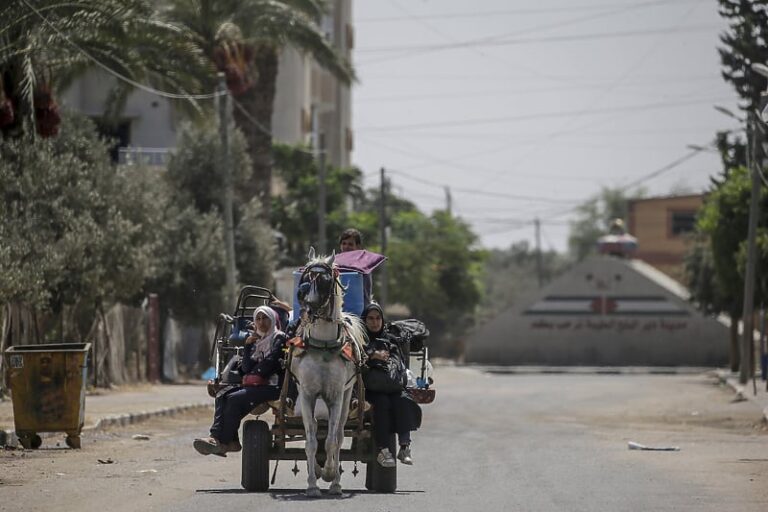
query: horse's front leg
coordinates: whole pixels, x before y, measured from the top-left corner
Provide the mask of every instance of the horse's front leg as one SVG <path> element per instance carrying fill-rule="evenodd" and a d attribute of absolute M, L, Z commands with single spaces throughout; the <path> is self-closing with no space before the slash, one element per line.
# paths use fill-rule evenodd
<path fill-rule="evenodd" d="M 316 396 L 308 396 L 308 395 L 302 392 L 301 397 L 301 409 L 302 419 L 305 431 L 305 451 L 307 459 L 307 466 L 308 476 L 307 481 L 308 485 L 306 493 L 308 497 L 321 497 L 321 492 L 317 484 L 316 461 L 316 456 L 318 444 L 317 439 L 317 421 L 315 417 Z"/>
<path fill-rule="evenodd" d="M 348 417 L 352 388 L 342 391 L 329 413 L 328 435 L 326 439 L 326 461 L 323 471 L 322 476 L 325 481 L 333 482 L 329 488 L 329 494 L 339 495 L 343 492 L 340 483 L 341 474 L 340 471 L 340 452 L 344 437 L 344 426 Z"/>

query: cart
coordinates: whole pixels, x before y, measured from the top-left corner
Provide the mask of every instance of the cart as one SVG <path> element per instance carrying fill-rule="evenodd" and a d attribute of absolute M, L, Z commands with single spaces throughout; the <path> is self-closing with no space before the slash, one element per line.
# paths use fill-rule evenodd
<path fill-rule="evenodd" d="M 289 415 L 288 394 L 291 378 L 289 370 L 292 352 L 289 352 L 280 396 L 278 400 L 257 406 L 251 413 L 257 418 L 243 422 L 241 484 L 244 489 L 251 492 L 265 492 L 275 480 L 279 461 L 294 461 L 293 470 L 294 476 L 300 471 L 298 461 L 307 461 L 303 443 L 307 438 L 301 417 Z M 256 286 L 246 286 L 240 291 L 234 315 L 221 314 L 218 318 L 212 348 L 212 355 L 215 372 L 214 379 L 208 383 L 208 393 L 213 396 L 226 387 L 240 384 L 241 377 L 233 368 L 233 363 L 242 352 L 253 310 L 260 305 L 269 304 L 276 298 L 269 289 Z M 345 440 L 351 440 L 347 448 L 341 447 L 340 462 L 352 462 L 354 477 L 359 473 L 358 464 L 366 464 L 365 488 L 377 492 L 391 493 L 397 490 L 397 467 L 385 468 L 378 464 L 376 447 L 373 441 L 373 419 L 371 413 L 358 406 L 358 415 L 346 421 L 344 429 Z M 405 339 L 402 347 L 407 362 L 413 355 L 420 364 L 420 381 L 427 382 L 426 368 L 429 350 L 422 343 L 417 351 L 410 350 L 410 339 Z M 327 435 L 327 420 L 318 419 L 318 441 L 317 463 L 321 465 L 325 463 L 325 449 L 323 441 Z M 416 403 L 430 403 L 434 398 L 434 389 L 410 389 Z M 365 404 L 365 391 L 362 376 L 358 375 L 355 384 L 358 404 Z M 394 435 L 390 439 L 390 452 L 396 454 L 396 439 Z M 270 461 L 274 462 L 270 478 Z"/>

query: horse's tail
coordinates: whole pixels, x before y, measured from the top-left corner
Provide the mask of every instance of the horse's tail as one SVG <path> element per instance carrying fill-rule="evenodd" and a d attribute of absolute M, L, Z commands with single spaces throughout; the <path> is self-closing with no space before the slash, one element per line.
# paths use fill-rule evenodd
<path fill-rule="evenodd" d="M 361 351 L 362 351 L 367 342 L 365 326 L 362 320 L 356 315 L 344 312 L 342 314 L 342 319 L 347 329 L 347 331 L 352 342 L 356 344 Z"/>

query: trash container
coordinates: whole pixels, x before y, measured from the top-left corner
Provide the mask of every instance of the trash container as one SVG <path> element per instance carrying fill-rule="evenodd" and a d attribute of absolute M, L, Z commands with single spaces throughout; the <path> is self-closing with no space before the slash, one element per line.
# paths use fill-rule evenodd
<path fill-rule="evenodd" d="M 81 448 L 80 434 L 84 423 L 85 391 L 87 380 L 87 355 L 90 349 L 90 343 L 59 343 L 49 344 L 13 346 L 5 350 L 5 355 L 13 407 L 15 430 L 20 442 L 24 448 L 39 448 L 42 442 L 38 432 L 63 432 L 67 433 L 66 444 L 72 448 Z"/>

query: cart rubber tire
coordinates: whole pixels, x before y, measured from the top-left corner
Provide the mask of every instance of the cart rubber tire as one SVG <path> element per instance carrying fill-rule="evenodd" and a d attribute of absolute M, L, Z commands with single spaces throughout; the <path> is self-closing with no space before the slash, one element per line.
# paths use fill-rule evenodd
<path fill-rule="evenodd" d="M 243 429 L 243 442 L 242 461 L 241 484 L 244 489 L 251 492 L 263 492 L 269 490 L 269 473 L 270 465 L 269 452 L 272 441 L 272 434 L 267 423 L 260 420 L 252 420 L 245 422 Z"/>
<path fill-rule="evenodd" d="M 65 438 L 65 442 L 70 448 L 75 449 L 81 449 L 81 439 L 79 435 L 77 436 L 69 436 L 69 435 Z"/>
<path fill-rule="evenodd" d="M 383 467 L 375 460 L 367 463 L 366 474 L 366 488 L 374 492 L 389 493 L 394 493 L 397 489 L 397 466 L 390 468 Z"/>

